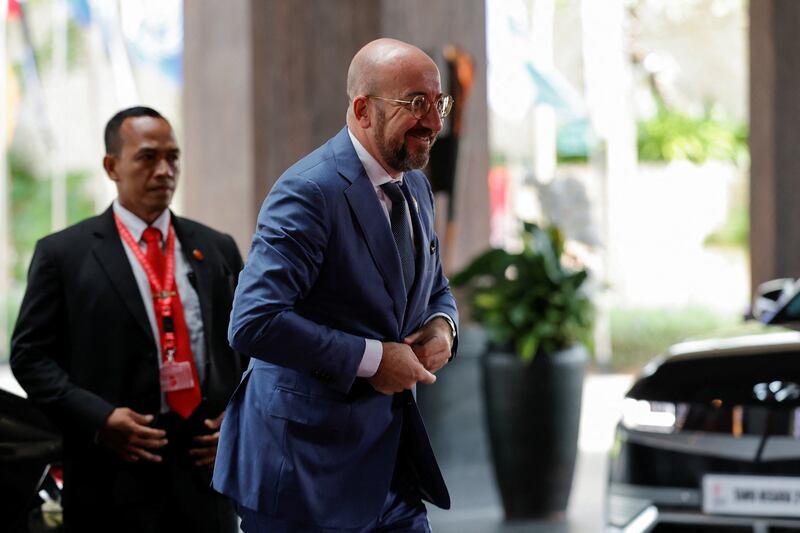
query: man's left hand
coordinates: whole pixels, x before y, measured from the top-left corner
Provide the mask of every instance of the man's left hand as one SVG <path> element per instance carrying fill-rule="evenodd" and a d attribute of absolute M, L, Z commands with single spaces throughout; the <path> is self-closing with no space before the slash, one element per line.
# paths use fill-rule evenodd
<path fill-rule="evenodd" d="M 217 451 L 217 446 L 219 439 L 219 431 L 224 415 L 224 410 L 217 418 L 204 420 L 205 426 L 214 432 L 213 433 L 194 437 L 193 440 L 198 447 L 189 449 L 189 455 L 195 458 L 195 465 L 200 466 L 205 466 L 209 468 L 213 468 L 214 463 Z"/>
<path fill-rule="evenodd" d="M 421 364 L 429 371 L 434 373 L 443 367 L 450 360 L 453 341 L 452 329 L 449 323 L 442 317 L 437 317 L 427 323 L 418 330 L 404 339 L 404 343 L 411 347 Z"/>

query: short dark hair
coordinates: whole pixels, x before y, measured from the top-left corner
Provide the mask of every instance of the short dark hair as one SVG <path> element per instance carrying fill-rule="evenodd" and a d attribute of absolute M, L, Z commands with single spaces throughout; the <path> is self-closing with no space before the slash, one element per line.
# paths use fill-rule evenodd
<path fill-rule="evenodd" d="M 124 109 L 118 112 L 110 119 L 106 125 L 104 135 L 106 154 L 113 155 L 119 155 L 122 145 L 121 137 L 119 132 L 122 124 L 127 118 L 131 118 L 145 116 L 164 120 L 169 123 L 159 112 L 149 107 L 141 106 L 137 106 Z"/>

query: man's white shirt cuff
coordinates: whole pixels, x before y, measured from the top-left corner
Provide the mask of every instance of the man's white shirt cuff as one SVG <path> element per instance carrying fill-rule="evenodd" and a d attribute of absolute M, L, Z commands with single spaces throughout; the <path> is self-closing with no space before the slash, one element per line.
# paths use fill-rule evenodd
<path fill-rule="evenodd" d="M 380 364 L 382 357 L 382 342 L 372 339 L 365 339 L 366 343 L 364 353 L 360 364 L 357 370 L 357 376 L 367 378 L 374 376 Z"/>
<path fill-rule="evenodd" d="M 427 318 L 424 324 L 430 323 L 429 322 L 438 317 L 442 317 L 447 321 L 450 326 L 452 334 L 452 338 L 455 339 L 456 335 L 456 330 L 455 325 L 451 317 L 445 313 L 438 312 L 434 314 Z"/>

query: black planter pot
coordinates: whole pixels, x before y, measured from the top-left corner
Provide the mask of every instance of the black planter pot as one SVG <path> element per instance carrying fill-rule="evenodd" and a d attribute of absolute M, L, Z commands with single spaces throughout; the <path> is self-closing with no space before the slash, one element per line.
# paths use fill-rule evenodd
<path fill-rule="evenodd" d="M 564 516 L 570 493 L 577 450 L 583 379 L 588 358 L 586 348 L 577 345 L 571 348 L 551 354 L 540 354 L 528 365 L 512 353 L 489 350 L 484 359 L 484 389 L 486 412 L 494 469 L 505 512 L 506 519 L 559 519 Z"/>

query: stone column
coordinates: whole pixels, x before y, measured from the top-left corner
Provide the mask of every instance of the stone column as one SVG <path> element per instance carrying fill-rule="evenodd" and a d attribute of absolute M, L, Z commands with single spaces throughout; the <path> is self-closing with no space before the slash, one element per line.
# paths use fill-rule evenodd
<path fill-rule="evenodd" d="M 184 165 L 180 186 L 185 214 L 234 236 L 243 254 L 248 251 L 259 204 L 255 199 L 260 193 L 253 179 L 259 162 L 255 152 L 254 87 L 251 0 L 228 0 L 221 2 L 210 0 L 187 0 L 184 6 L 184 93 L 183 97 Z"/>
<path fill-rule="evenodd" d="M 471 54 L 475 62 L 475 82 L 464 115 L 464 134 L 460 142 L 454 197 L 455 205 L 455 229 L 454 249 L 448 253 L 449 265 L 454 272 L 465 265 L 468 260 L 488 246 L 489 240 L 488 172 L 489 166 L 487 89 L 486 84 L 486 65 L 485 6 L 483 0 L 382 0 L 382 32 L 377 34 L 406 41 L 418 46 L 434 56 L 441 53 L 443 45 L 457 44 Z"/>
<path fill-rule="evenodd" d="M 452 265 L 458 266 L 488 244 L 488 158 L 485 62 L 485 17 L 483 0 L 256 0 L 193 0 L 184 2 L 185 20 L 184 170 L 183 197 L 187 215 L 234 235 L 243 253 L 248 251 L 258 209 L 273 183 L 288 166 L 335 134 L 344 124 L 347 105 L 346 72 L 351 58 L 362 45 L 380 36 L 401 38 L 429 51 L 440 51 L 446 43 L 458 44 L 469 51 L 476 59 L 477 78 L 466 114 L 457 182 L 457 236 Z"/>
<path fill-rule="evenodd" d="M 751 129 L 750 133 L 751 169 L 750 201 L 751 231 L 751 279 L 753 290 L 760 282 L 779 277 L 800 277 L 800 123 L 800 43 L 797 39 L 797 30 L 800 26 L 800 2 L 789 0 L 760 0 L 750 2 L 750 106 Z"/>

